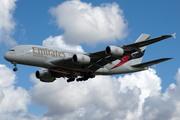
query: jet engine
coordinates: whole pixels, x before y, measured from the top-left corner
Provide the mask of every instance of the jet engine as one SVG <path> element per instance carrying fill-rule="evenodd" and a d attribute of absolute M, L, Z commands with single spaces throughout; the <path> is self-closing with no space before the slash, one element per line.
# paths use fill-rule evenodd
<path fill-rule="evenodd" d="M 51 75 L 53 74 L 48 70 L 37 70 L 36 72 L 36 76 L 39 80 L 40 78 L 40 81 L 45 82 L 51 82 L 55 81 L 55 77 Z"/>
<path fill-rule="evenodd" d="M 107 46 L 105 51 L 107 55 L 110 55 L 115 57 L 119 57 L 123 55 L 124 54 L 124 50 L 120 47 L 116 46 Z"/>
<path fill-rule="evenodd" d="M 81 54 L 74 54 L 72 59 L 73 63 L 80 64 L 89 64 L 91 60 L 89 56 Z"/>

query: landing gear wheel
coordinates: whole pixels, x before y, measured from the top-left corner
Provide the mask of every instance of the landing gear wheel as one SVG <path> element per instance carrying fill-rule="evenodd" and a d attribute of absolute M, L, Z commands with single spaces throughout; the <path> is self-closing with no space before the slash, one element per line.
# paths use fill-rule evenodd
<path fill-rule="evenodd" d="M 81 78 L 77 78 L 76 81 L 78 82 L 84 80 Z"/>
<path fill-rule="evenodd" d="M 15 68 L 12 70 L 15 72 L 18 70 L 17 65 L 17 63 L 16 62 L 12 62 L 12 65 L 13 63 Z"/>
<path fill-rule="evenodd" d="M 69 83 L 70 82 L 72 82 L 76 79 L 74 78 L 70 78 L 66 81 Z"/>
<path fill-rule="evenodd" d="M 14 68 L 13 70 L 15 73 L 18 69 L 19 68 Z"/>

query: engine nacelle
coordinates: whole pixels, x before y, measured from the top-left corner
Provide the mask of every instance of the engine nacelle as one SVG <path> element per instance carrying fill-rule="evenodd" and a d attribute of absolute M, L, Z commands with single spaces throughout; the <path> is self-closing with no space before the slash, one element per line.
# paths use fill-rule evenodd
<path fill-rule="evenodd" d="M 120 47 L 116 46 L 107 46 L 105 51 L 107 55 L 110 55 L 115 57 L 119 57 L 123 55 L 124 54 L 124 50 Z"/>
<path fill-rule="evenodd" d="M 80 64 L 89 64 L 91 60 L 89 56 L 81 54 L 74 54 L 72 59 L 73 63 Z"/>
<path fill-rule="evenodd" d="M 36 72 L 36 76 L 39 80 L 40 78 L 40 81 L 45 82 L 51 82 L 55 81 L 55 77 L 53 76 L 52 76 L 51 72 L 48 71 L 50 70 L 37 70 Z"/>

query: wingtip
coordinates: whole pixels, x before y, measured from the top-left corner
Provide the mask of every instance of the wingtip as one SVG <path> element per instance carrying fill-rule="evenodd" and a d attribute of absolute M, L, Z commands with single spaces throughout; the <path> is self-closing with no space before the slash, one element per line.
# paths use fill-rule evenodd
<path fill-rule="evenodd" d="M 176 35 L 175 37 L 176 33 L 172 34 L 172 35 L 176 40 Z"/>
<path fill-rule="evenodd" d="M 167 60 L 174 59 L 172 58 L 167 58 Z"/>
<path fill-rule="evenodd" d="M 163 58 L 160 60 L 165 60 L 163 61 L 174 59 L 172 58 Z"/>

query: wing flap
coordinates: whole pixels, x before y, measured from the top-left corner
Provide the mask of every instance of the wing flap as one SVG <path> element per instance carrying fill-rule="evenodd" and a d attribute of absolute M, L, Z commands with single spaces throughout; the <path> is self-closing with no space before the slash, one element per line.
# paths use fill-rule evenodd
<path fill-rule="evenodd" d="M 98 70 L 98 69 L 103 67 L 105 65 L 112 62 L 113 61 L 119 59 L 114 57 L 108 56 L 103 58 L 102 58 L 96 61 L 97 62 L 92 62 L 92 63 L 88 68 L 89 70 L 94 71 Z"/>
<path fill-rule="evenodd" d="M 156 64 L 169 60 L 173 58 L 161 58 L 163 59 L 159 59 L 147 62 L 139 64 L 133 65 L 130 66 L 133 67 L 137 67 L 135 68 L 139 67 L 137 68 L 142 68 L 154 65 L 155 64 Z"/>

